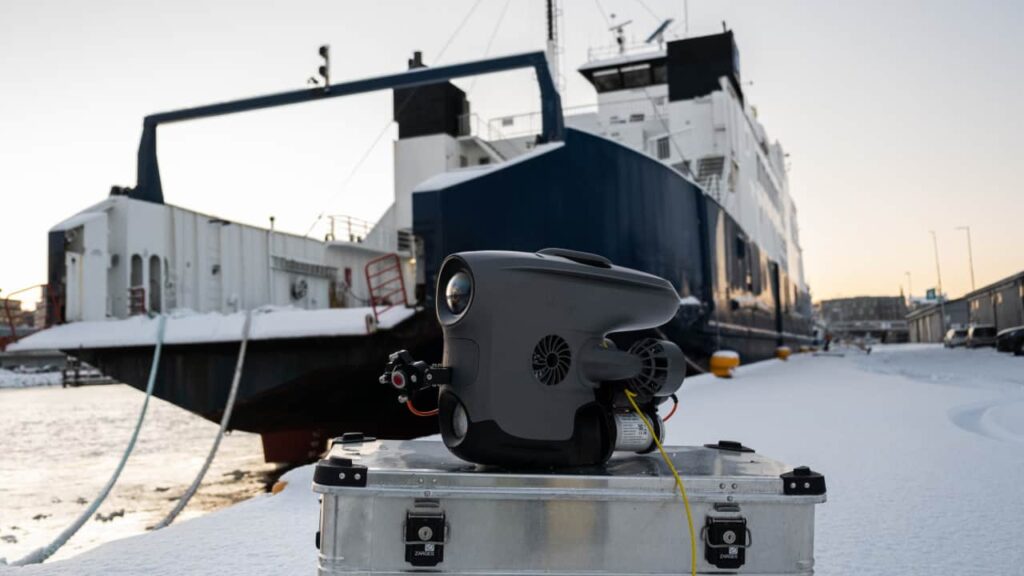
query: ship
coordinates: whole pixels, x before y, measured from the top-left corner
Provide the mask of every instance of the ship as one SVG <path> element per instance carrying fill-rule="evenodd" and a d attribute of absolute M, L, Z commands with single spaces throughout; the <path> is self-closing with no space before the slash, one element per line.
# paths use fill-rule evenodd
<path fill-rule="evenodd" d="M 242 338 L 249 344 L 230 427 L 262 435 L 265 459 L 275 462 L 304 462 L 317 457 L 330 437 L 353 429 L 381 438 L 405 439 L 436 433 L 436 420 L 414 417 L 378 379 L 390 353 L 404 348 L 420 358 L 441 360 L 442 343 L 434 312 L 434 286 L 442 259 L 455 252 L 487 249 L 531 251 L 555 247 L 602 255 L 616 264 L 652 273 L 670 281 L 679 293 L 679 313 L 656 333 L 679 344 L 695 370 L 705 367 L 714 351 L 733 350 L 748 362 L 774 357 L 778 347 L 813 343 L 810 290 L 805 282 L 795 203 L 789 192 L 786 153 L 770 138 L 744 93 L 734 32 L 668 40 L 658 33 L 641 46 L 628 47 L 620 34 L 610 51 L 595 51 L 578 71 L 594 88 L 597 104 L 591 110 L 565 112 L 549 62 L 556 27 L 548 26 L 549 50 L 428 68 L 416 52 L 406 70 L 393 74 L 147 116 L 139 149 L 136 186 L 112 188 L 109 197 L 57 224 L 48 233 L 47 328 L 11 346 L 12 350 L 59 349 L 138 389 L 145 389 L 161 314 L 167 321 L 154 395 L 215 422 L 222 416 Z M 157 127 L 170 123 L 315 101 L 378 90 L 392 90 L 398 137 L 394 144 L 394 202 L 375 224 L 337 217 L 324 238 L 311 238 L 232 221 L 165 203 L 157 156 Z M 533 70 L 540 91 L 540 111 L 480 121 L 454 79 L 520 68 Z M 616 335 L 622 341 L 646 335 Z"/>

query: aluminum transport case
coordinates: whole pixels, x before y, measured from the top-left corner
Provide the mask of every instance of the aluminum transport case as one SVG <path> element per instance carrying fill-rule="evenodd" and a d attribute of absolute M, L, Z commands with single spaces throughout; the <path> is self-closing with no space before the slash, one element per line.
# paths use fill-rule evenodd
<path fill-rule="evenodd" d="M 347 435 L 315 469 L 313 490 L 321 495 L 321 518 L 317 541 L 320 575 L 391 574 L 426 571 L 456 574 L 689 574 L 690 550 L 685 511 L 670 471 L 658 454 L 618 454 L 604 466 L 527 472 L 481 467 L 456 459 L 440 441 L 378 441 Z M 700 573 L 813 574 L 814 506 L 825 501 L 825 477 L 804 467 L 793 469 L 731 441 L 703 447 L 667 447 L 688 491 L 698 542 L 698 569 Z"/>

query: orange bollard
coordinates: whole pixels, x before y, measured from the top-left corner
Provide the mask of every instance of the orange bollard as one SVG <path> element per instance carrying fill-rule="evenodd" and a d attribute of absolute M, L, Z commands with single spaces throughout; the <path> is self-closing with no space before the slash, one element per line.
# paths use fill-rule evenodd
<path fill-rule="evenodd" d="M 710 361 L 710 371 L 716 376 L 722 378 L 731 378 L 736 367 L 740 366 L 740 359 L 739 354 L 733 351 L 721 350 L 713 354 Z"/>

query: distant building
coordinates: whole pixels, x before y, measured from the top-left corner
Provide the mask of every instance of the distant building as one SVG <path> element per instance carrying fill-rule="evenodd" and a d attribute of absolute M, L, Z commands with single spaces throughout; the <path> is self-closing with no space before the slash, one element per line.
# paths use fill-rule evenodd
<path fill-rule="evenodd" d="M 1018 273 L 973 291 L 964 296 L 968 307 L 969 322 L 975 324 L 994 325 L 999 330 L 1016 326 L 1024 325 L 1024 271 Z"/>
<path fill-rule="evenodd" d="M 941 322 L 941 312 L 943 307 L 936 303 L 912 310 L 907 316 L 912 342 L 941 342 L 944 335 L 943 329 L 966 327 L 971 324 L 992 325 L 998 330 L 1024 325 L 1024 271 L 970 292 L 960 299 L 948 301 L 944 304 L 945 314 L 945 322 Z"/>
<path fill-rule="evenodd" d="M 955 300 L 950 300 L 941 305 L 935 302 L 925 305 L 918 306 L 908 313 L 906 317 L 909 330 L 909 338 L 911 342 L 942 342 L 946 330 L 953 328 L 961 328 L 966 327 L 969 321 L 967 300 L 963 297 Z M 944 323 L 942 316 L 943 310 L 945 314 Z"/>
<path fill-rule="evenodd" d="M 6 314 L 7 310 L 13 313 L 18 313 L 21 311 L 22 303 L 20 300 L 3 298 L 0 298 L 0 314 Z"/>
<path fill-rule="evenodd" d="M 881 297 L 867 296 L 859 297 L 823 300 L 820 304 L 821 317 L 829 331 L 836 337 L 873 337 L 885 342 L 904 342 L 908 341 L 907 310 L 905 299 L 899 296 L 887 296 Z"/>
<path fill-rule="evenodd" d="M 9 326 L 12 321 L 15 326 L 33 326 L 34 319 L 33 316 L 33 311 L 22 309 L 23 304 L 21 300 L 0 298 L 0 323 Z"/>
<path fill-rule="evenodd" d="M 20 300 L 0 298 L 0 351 L 4 350 L 9 343 L 33 332 L 33 310 L 22 310 L 22 304 Z"/>

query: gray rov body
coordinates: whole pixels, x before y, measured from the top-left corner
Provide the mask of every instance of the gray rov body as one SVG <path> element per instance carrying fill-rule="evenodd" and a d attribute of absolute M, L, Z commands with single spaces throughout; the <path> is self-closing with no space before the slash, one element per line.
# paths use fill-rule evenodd
<path fill-rule="evenodd" d="M 459 457 L 478 463 L 524 466 L 570 466 L 594 464 L 607 460 L 615 449 L 642 451 L 652 448 L 653 435 L 624 396 L 630 390 L 657 435 L 662 434 L 656 406 L 680 387 L 685 373 L 685 360 L 675 343 L 648 338 L 638 339 L 629 350 L 618 350 L 606 335 L 617 332 L 634 332 L 655 328 L 669 321 L 677 313 L 680 299 L 671 284 L 662 278 L 614 265 L 598 255 L 549 248 L 536 253 L 486 251 L 455 254 L 446 259 L 439 272 L 436 297 L 437 316 L 444 332 L 444 380 L 438 389 L 439 423 L 444 443 Z M 412 374 L 398 361 L 382 379 L 411 394 L 409 383 L 426 383 L 433 373 Z"/>

